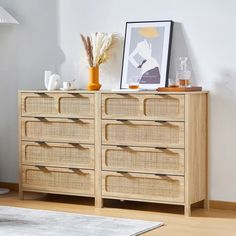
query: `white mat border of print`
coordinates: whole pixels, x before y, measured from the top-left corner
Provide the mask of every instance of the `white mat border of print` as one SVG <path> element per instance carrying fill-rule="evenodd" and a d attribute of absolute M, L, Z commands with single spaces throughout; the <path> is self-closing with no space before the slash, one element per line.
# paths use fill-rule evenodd
<path fill-rule="evenodd" d="M 40 209 L 28 208 L 18 207 L 12 206 L 0 205 L 0 221 L 1 219 L 1 209 L 5 209 L 3 210 L 9 209 L 23 212 L 21 211 L 30 212 L 36 212 L 44 214 L 64 214 L 68 216 L 75 216 L 82 217 L 95 218 L 100 219 L 98 218 L 104 219 L 115 220 L 119 220 L 122 222 L 128 222 L 141 223 L 149 225 L 150 226 L 143 226 L 147 228 L 144 229 L 141 229 L 137 232 L 136 232 L 132 234 L 123 235 L 126 236 L 138 236 L 144 233 L 145 233 L 165 225 L 164 224 L 163 222 L 150 221 L 137 219 L 133 219 L 117 217 L 113 217 L 96 215 L 81 214 L 81 213 L 61 211 L 55 210 L 48 210 Z M 96 234 L 93 235 L 96 236 Z M 0 229 L 1 231 L 1 227 Z"/>

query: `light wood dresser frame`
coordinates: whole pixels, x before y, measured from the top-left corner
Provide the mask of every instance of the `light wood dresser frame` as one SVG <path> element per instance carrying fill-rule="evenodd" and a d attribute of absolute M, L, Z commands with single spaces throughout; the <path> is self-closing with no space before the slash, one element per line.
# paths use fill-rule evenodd
<path fill-rule="evenodd" d="M 103 207 L 103 199 L 111 199 L 128 200 L 180 205 L 184 206 L 186 216 L 191 216 L 191 207 L 194 203 L 203 202 L 204 207 L 208 207 L 207 179 L 207 126 L 208 94 L 205 90 L 201 92 L 159 93 L 150 91 L 136 92 L 122 92 L 102 91 L 95 92 L 85 91 L 71 91 L 67 92 L 55 91 L 19 91 L 19 148 L 20 198 L 24 199 L 24 192 L 28 191 L 94 197 L 96 207 Z"/>

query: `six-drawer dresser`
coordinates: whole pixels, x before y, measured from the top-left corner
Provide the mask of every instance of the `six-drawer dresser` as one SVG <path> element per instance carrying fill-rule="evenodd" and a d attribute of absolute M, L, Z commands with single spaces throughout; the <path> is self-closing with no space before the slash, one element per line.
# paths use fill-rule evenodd
<path fill-rule="evenodd" d="M 207 194 L 207 104 L 208 96 L 207 92 L 166 93 L 158 93 L 153 91 L 133 92 L 122 92 L 102 91 L 94 92 L 84 91 L 54 92 L 42 91 L 19 91 L 20 133 L 20 197 L 23 198 L 24 191 L 30 191 L 95 197 L 95 206 L 102 207 L 104 199 L 113 199 L 184 205 L 186 215 L 191 215 L 191 205 L 202 201 L 206 208 L 208 203 Z"/>

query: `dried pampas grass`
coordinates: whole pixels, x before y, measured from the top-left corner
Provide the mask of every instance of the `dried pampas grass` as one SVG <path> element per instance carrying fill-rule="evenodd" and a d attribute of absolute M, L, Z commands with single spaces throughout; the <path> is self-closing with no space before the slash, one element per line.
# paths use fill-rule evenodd
<path fill-rule="evenodd" d="M 81 38 L 85 49 L 88 61 L 90 67 L 95 67 L 100 65 L 106 62 L 111 57 L 112 53 L 113 50 L 117 43 L 118 35 L 114 34 L 109 34 L 101 32 L 96 32 L 91 35 L 91 37 L 87 36 L 87 37 L 81 34 Z"/>
<path fill-rule="evenodd" d="M 92 50 L 93 52 L 91 41 L 89 37 L 86 38 L 86 37 L 81 34 L 80 34 L 82 41 L 83 42 L 87 57 L 89 65 L 92 67 L 93 67 L 93 55 Z"/>

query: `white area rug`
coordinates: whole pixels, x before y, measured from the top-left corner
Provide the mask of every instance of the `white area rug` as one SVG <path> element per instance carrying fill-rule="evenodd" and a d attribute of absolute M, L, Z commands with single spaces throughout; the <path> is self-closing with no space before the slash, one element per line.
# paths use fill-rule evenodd
<path fill-rule="evenodd" d="M 96 216 L 84 215 L 73 213 L 58 212 L 41 210 L 37 210 L 22 208 L 0 206 L 0 236 L 50 236 L 114 236 L 136 236 L 153 229 L 162 226 L 163 222 L 151 222 L 147 221 L 116 218 Z"/>

